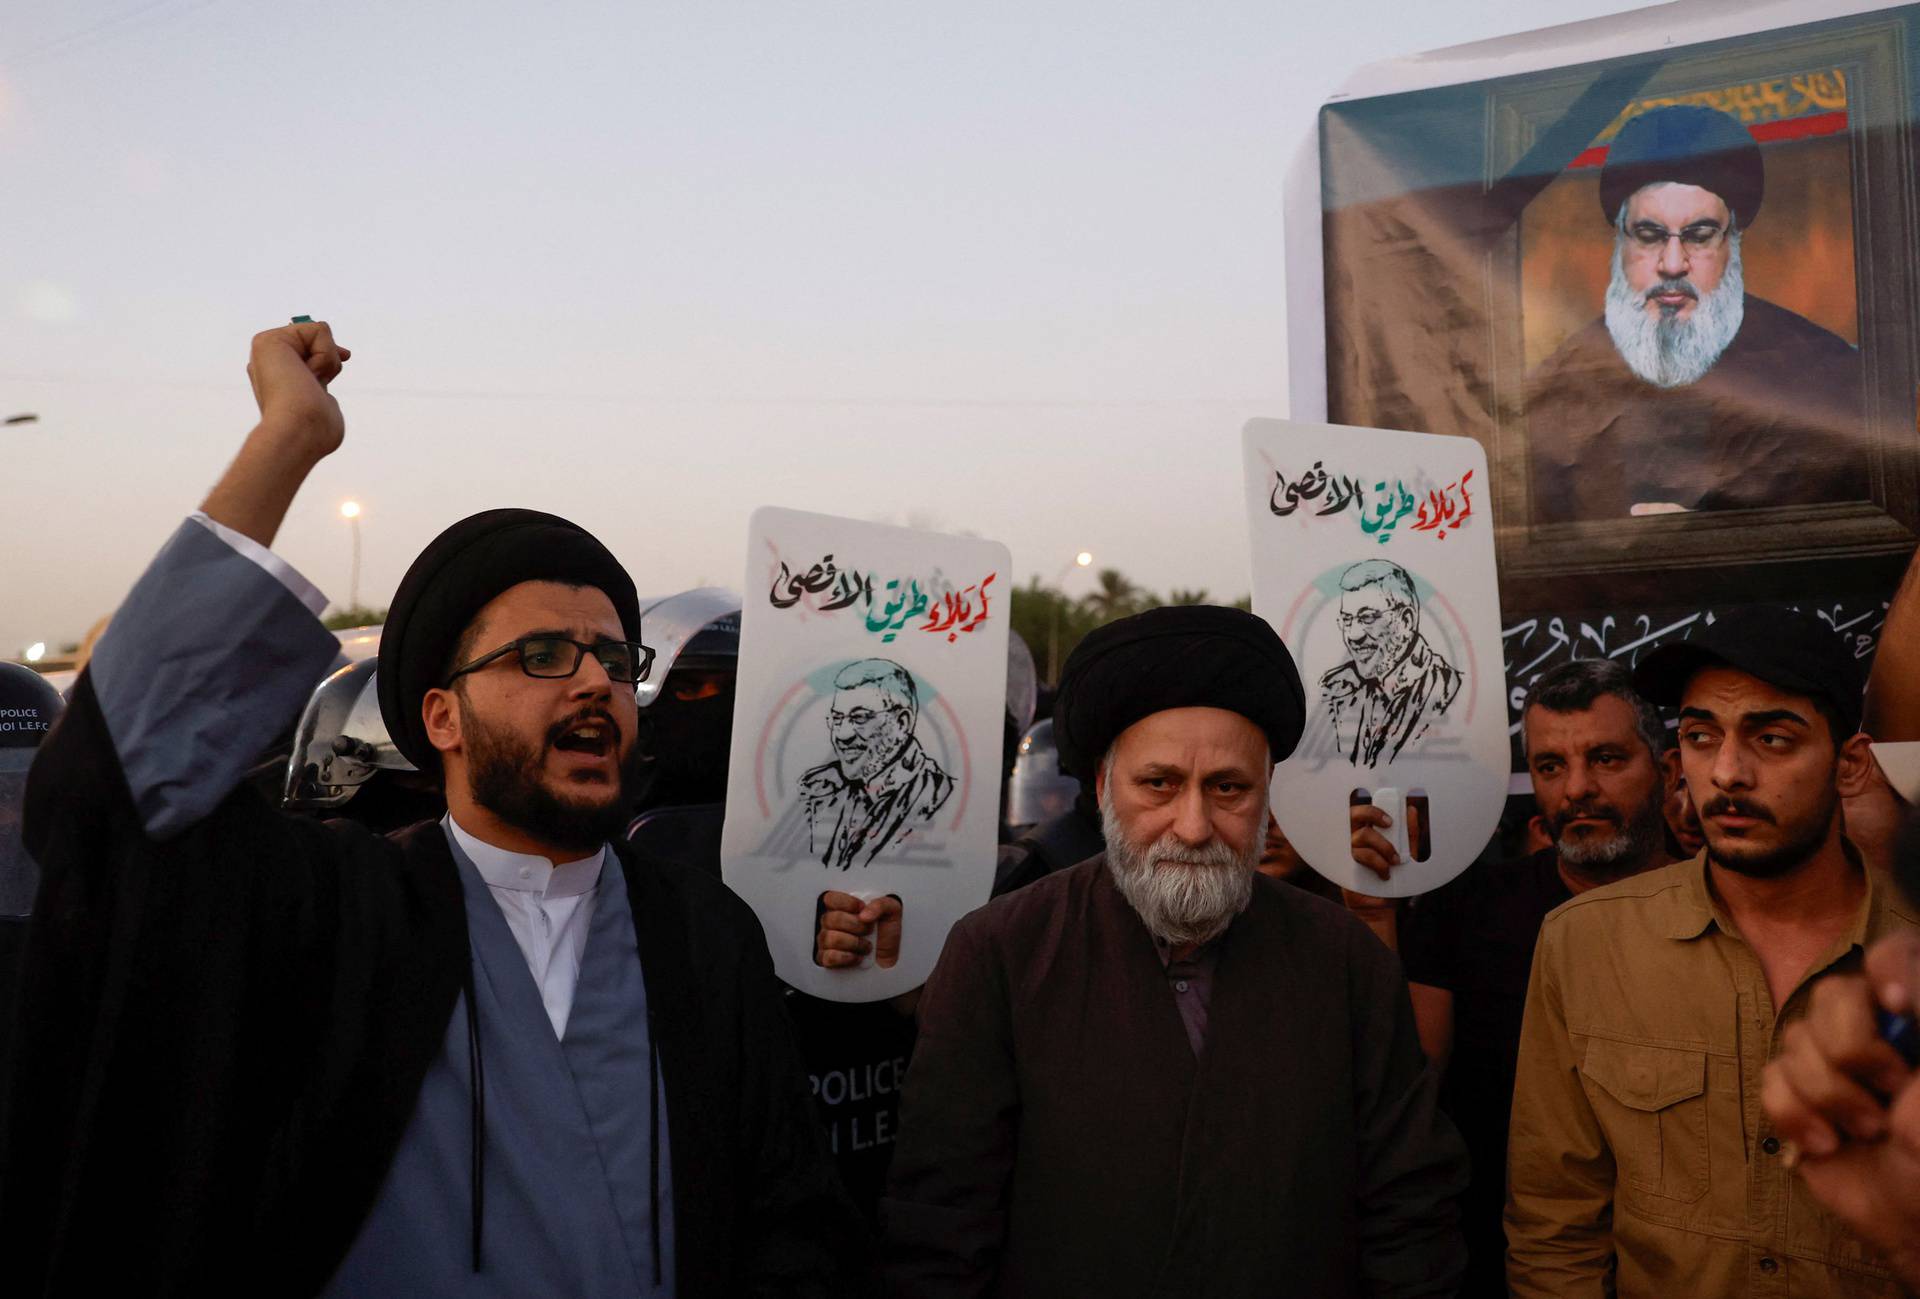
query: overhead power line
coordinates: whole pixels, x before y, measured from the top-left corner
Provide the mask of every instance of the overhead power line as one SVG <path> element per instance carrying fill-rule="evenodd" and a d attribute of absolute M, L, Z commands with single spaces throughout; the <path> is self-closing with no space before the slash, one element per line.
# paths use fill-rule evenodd
<path fill-rule="evenodd" d="M 1078 398 L 971 398 L 947 396 L 870 397 L 809 394 L 746 396 L 511 390 L 377 386 L 342 388 L 341 396 L 355 398 L 572 403 L 637 406 L 791 406 L 892 408 L 1079 409 L 1124 409 L 1223 406 L 1272 407 L 1285 404 L 1287 398 L 1276 396 L 1082 399 Z M 138 386 L 230 393 L 236 391 L 235 384 L 221 382 L 71 374 L 0 372 L 0 381 L 18 383 Z"/>

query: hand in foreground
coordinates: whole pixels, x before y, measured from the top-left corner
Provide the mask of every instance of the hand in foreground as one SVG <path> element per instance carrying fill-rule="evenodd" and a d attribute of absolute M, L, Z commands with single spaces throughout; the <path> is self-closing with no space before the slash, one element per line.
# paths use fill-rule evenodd
<path fill-rule="evenodd" d="M 891 968 L 897 961 L 900 949 L 903 908 L 900 899 L 890 895 L 864 902 L 848 893 L 830 890 L 820 895 L 818 926 L 816 934 L 815 963 L 828 968 L 849 968 L 857 965 L 871 951 L 878 968 Z"/>
<path fill-rule="evenodd" d="M 1393 818 L 1381 808 L 1368 804 L 1350 805 L 1351 852 L 1354 860 L 1383 880 L 1391 878 L 1391 868 L 1401 864 L 1401 857 L 1383 831 L 1393 826 Z"/>
<path fill-rule="evenodd" d="M 1920 1290 L 1920 1072 L 1907 1065 L 1876 1031 L 1874 1008 L 1913 1016 L 1920 987 L 1920 935 L 1902 933 L 1878 942 L 1867 955 L 1864 975 L 1829 976 L 1812 989 L 1807 1017 L 1784 1030 L 1780 1055 L 1765 1068 L 1761 1100 L 1778 1135 L 1792 1143 L 1796 1168 L 1810 1192 L 1860 1237 L 1882 1253 L 1906 1287 Z"/>
<path fill-rule="evenodd" d="M 326 389 L 352 354 L 335 343 L 327 322 L 306 322 L 264 331 L 254 336 L 247 371 L 261 415 L 262 427 L 304 443 L 316 459 L 337 449 L 344 437 L 344 419 L 337 401 Z"/>

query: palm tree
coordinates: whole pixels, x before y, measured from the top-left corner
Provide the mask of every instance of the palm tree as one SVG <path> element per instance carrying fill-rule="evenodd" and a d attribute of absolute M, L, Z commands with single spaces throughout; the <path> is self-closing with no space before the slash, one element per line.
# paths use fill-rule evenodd
<path fill-rule="evenodd" d="M 1175 588 L 1169 592 L 1166 602 L 1169 605 L 1195 605 L 1209 603 L 1209 592 L 1205 589 L 1185 589 Z"/>
<path fill-rule="evenodd" d="M 1089 613 L 1102 623 L 1124 617 L 1134 611 L 1141 593 L 1139 588 L 1116 569 L 1103 569 L 1097 574 L 1097 588 L 1083 599 L 1083 603 Z"/>

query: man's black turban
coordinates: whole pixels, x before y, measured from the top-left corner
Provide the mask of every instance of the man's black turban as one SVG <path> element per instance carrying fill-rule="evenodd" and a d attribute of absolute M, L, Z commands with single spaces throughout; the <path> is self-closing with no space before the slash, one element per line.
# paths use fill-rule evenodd
<path fill-rule="evenodd" d="M 1658 181 L 1694 185 L 1716 194 L 1728 206 L 1741 230 L 1751 225 L 1761 205 L 1764 192 L 1764 168 L 1759 147 L 1746 127 L 1731 115 L 1712 108 L 1680 105 L 1650 110 L 1627 121 L 1613 141 L 1601 173 L 1599 199 L 1605 219 L 1612 225 L 1630 195 Z"/>
<path fill-rule="evenodd" d="M 1272 760 L 1278 762 L 1293 752 L 1304 727 L 1304 692 L 1295 664 L 1278 636 L 1264 619 L 1233 608 L 1197 605 L 1156 608 L 1096 629 L 1078 644 L 1064 666 L 1052 718 L 1060 766 L 1090 789 L 1097 766 L 1117 735 L 1152 713 L 1183 707 L 1211 707 L 1241 713 L 1265 732 Z"/>
<path fill-rule="evenodd" d="M 398 750 L 424 773 L 439 770 L 439 756 L 427 737 L 420 709 L 426 692 L 443 684 L 459 639 L 478 612 L 493 599 L 523 581 L 550 581 L 597 588 L 609 596 L 628 640 L 641 640 L 641 610 L 632 580 L 611 553 L 587 531 L 558 516 L 524 509 L 496 509 L 471 516 L 450 526 L 427 546 L 407 571 L 392 602 L 382 634 L 378 660 L 378 692 L 382 716 Z"/>

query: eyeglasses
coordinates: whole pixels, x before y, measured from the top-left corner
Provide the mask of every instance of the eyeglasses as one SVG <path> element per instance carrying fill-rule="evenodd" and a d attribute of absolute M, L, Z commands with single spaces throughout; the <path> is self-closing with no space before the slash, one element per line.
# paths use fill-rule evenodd
<path fill-rule="evenodd" d="M 574 676 L 586 654 L 591 653 L 612 681 L 631 685 L 646 680 L 654 657 L 654 650 L 638 642 L 606 640 L 590 644 L 558 636 L 530 636 L 520 638 L 454 669 L 448 676 L 442 688 L 450 687 L 458 677 L 475 671 L 511 653 L 517 653 L 520 667 L 527 676 L 542 679 L 563 679 Z"/>
<path fill-rule="evenodd" d="M 1690 224 L 1676 233 L 1654 222 L 1641 222 L 1629 227 L 1627 233 L 1641 248 L 1650 250 L 1661 248 L 1677 237 L 1688 250 L 1703 250 L 1713 246 L 1727 234 L 1727 228 L 1711 221 Z"/>

